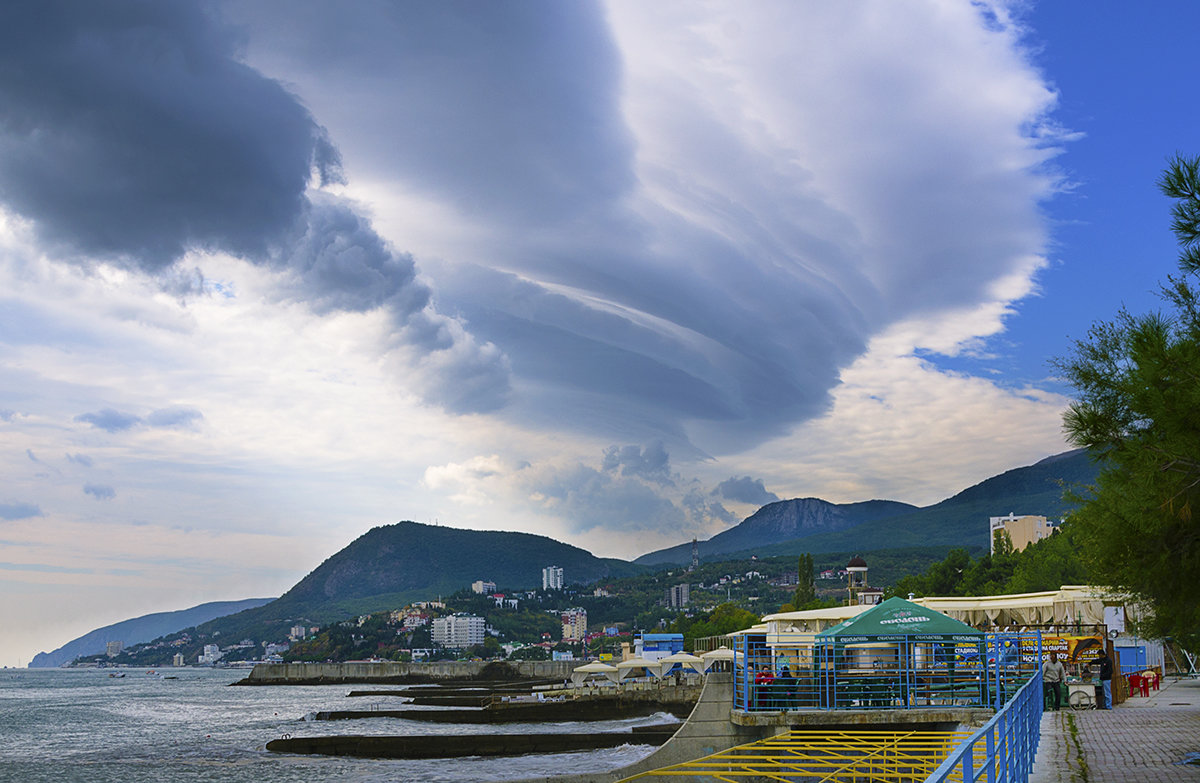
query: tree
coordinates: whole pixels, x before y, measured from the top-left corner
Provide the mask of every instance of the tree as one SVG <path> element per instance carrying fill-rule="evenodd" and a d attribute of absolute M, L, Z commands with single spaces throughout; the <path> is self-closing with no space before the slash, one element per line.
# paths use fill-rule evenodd
<path fill-rule="evenodd" d="M 1070 520 L 1094 579 L 1145 600 L 1155 612 L 1149 631 L 1189 640 L 1194 647 L 1200 630 L 1200 602 L 1195 601 L 1195 587 L 1200 581 L 1200 526 L 1193 514 L 1200 496 L 1200 293 L 1189 279 L 1200 271 L 1200 158 L 1172 158 L 1159 184 L 1165 194 L 1175 199 L 1172 228 L 1183 248 L 1179 261 L 1181 275 L 1169 277 L 1160 294 L 1169 310 L 1136 316 L 1122 309 L 1112 321 L 1094 325 L 1086 339 L 1075 343 L 1073 354 L 1052 363 L 1079 392 L 1063 418 L 1069 441 L 1092 450 L 1104 463 L 1096 485 Z"/>

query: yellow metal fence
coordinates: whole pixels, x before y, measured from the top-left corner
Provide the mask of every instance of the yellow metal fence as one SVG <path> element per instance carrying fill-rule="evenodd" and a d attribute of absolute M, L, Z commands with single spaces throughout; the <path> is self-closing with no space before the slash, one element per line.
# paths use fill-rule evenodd
<path fill-rule="evenodd" d="M 677 778 L 744 783 L 748 780 L 784 781 L 817 781 L 831 783 L 903 783 L 926 780 L 958 746 L 971 736 L 971 731 L 863 731 L 793 730 L 771 738 L 739 746 L 695 760 L 642 773 L 625 779 L 655 781 Z"/>

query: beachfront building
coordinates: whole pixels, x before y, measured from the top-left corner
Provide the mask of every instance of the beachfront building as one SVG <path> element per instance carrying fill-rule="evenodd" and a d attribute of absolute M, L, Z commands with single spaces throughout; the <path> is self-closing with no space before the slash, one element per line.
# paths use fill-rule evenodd
<path fill-rule="evenodd" d="M 197 660 L 198 664 L 203 665 L 213 665 L 225 655 L 221 651 L 218 645 L 213 644 L 209 644 L 204 646 L 202 653 L 198 655 Z"/>
<path fill-rule="evenodd" d="M 587 632 L 587 613 L 585 609 L 579 608 L 569 608 L 561 615 L 563 641 L 579 641 L 585 639 Z"/>
<path fill-rule="evenodd" d="M 563 589 L 563 568 L 554 565 L 550 565 L 542 569 L 542 580 L 543 590 L 559 590 Z"/>
<path fill-rule="evenodd" d="M 997 533 L 1003 532 L 1008 538 L 1014 551 L 1021 551 L 1031 544 L 1035 542 L 1048 537 L 1053 533 L 1055 526 L 1043 516 L 1029 515 L 1018 516 L 1011 512 L 1008 516 L 990 517 L 989 529 L 990 551 L 994 556 L 996 543 Z"/>
<path fill-rule="evenodd" d="M 106 645 L 106 656 L 109 658 L 113 658 L 121 654 L 123 650 L 123 641 L 119 640 L 108 641 Z"/>
<path fill-rule="evenodd" d="M 644 633 L 636 636 L 634 642 L 633 656 L 652 661 L 660 660 L 673 654 L 683 652 L 683 635 L 679 633 L 670 633 L 654 634 Z"/>
<path fill-rule="evenodd" d="M 463 648 L 475 645 L 483 644 L 485 632 L 485 622 L 482 617 L 461 613 L 457 613 L 450 616 L 433 619 L 431 635 L 434 642 L 448 648 Z"/>

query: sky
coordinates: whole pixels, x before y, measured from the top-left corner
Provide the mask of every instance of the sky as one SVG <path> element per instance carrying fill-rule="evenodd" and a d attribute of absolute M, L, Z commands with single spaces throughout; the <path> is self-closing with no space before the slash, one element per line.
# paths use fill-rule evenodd
<path fill-rule="evenodd" d="M 541 534 L 623 559 L 726 529 L 769 501 L 810 495 L 841 503 L 882 497 L 927 506 L 993 475 L 1067 450 L 1060 419 L 1070 394 L 1047 363 L 1120 308 L 1148 311 L 1176 256 L 1157 177 L 1173 153 L 1200 154 L 1186 62 L 1200 15 L 1197 5 L 939 0 L 819 2 L 408 2 L 52 0 L 0 8 L 0 598 L 0 665 L 15 666 L 106 623 L 209 601 L 278 595 L 370 527 L 402 521 Z"/>

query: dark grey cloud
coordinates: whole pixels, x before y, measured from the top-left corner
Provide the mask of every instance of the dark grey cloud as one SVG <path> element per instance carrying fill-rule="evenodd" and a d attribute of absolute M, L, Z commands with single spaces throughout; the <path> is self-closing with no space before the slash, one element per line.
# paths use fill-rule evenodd
<path fill-rule="evenodd" d="M 390 308 L 401 334 L 414 336 L 410 352 L 439 352 L 435 366 L 468 377 L 476 370 L 491 393 L 451 394 L 451 404 L 487 409 L 503 405 L 508 389 L 506 364 L 498 351 L 461 349 L 459 343 L 473 344 L 471 336 L 442 324 L 447 319 L 430 309 L 431 290 L 417 278 L 411 257 L 389 248 L 349 203 L 330 197 L 310 198 L 310 184 L 341 179 L 339 157 L 327 134 L 295 96 L 239 59 L 240 34 L 211 17 L 208 4 L 122 0 L 100 3 L 51 1 L 33 4 L 5 4 L 0 13 L 0 203 L 31 221 L 44 246 L 81 260 L 100 259 L 159 276 L 168 291 L 194 294 L 196 275 L 177 271 L 175 264 L 189 250 L 221 251 L 293 272 L 291 294 L 320 313 Z M 436 403 L 440 383 L 424 384 Z"/>
<path fill-rule="evenodd" d="M 291 232 L 304 207 L 304 192 L 314 169 L 328 177 L 336 171 L 336 153 L 320 128 L 286 89 L 236 61 L 235 39 L 192 3 L 160 3 L 130 0 L 96 3 L 68 1 L 5 5 L 0 14 L 0 94 L 6 108 L 0 121 L 0 200 L 32 220 L 42 240 L 91 257 L 122 259 L 147 269 L 164 269 L 194 246 L 259 258 Z"/>
<path fill-rule="evenodd" d="M 116 498 L 116 493 L 113 487 L 107 485 L 89 484 L 83 485 L 83 492 L 94 497 L 96 500 L 110 500 Z"/>
<path fill-rule="evenodd" d="M 622 476 L 637 476 L 662 485 L 671 486 L 675 485 L 670 473 L 669 455 L 661 441 L 656 441 L 643 448 L 637 445 L 611 446 L 605 450 L 601 468 L 606 471 L 615 471 L 619 469 Z"/>
<path fill-rule="evenodd" d="M 86 423 L 111 433 L 126 431 L 142 423 L 141 417 L 133 414 L 118 411 L 110 408 L 78 415 L 73 419 L 78 422 Z"/>
<path fill-rule="evenodd" d="M 66 453 L 66 459 L 70 462 L 88 468 L 93 467 L 94 463 L 92 458 L 84 454 L 79 453 L 77 454 Z"/>
<path fill-rule="evenodd" d="M 719 483 L 712 493 L 725 499 L 756 505 L 763 505 L 781 500 L 778 496 L 766 489 L 762 479 L 753 479 L 749 476 L 733 477 Z"/>
<path fill-rule="evenodd" d="M 185 407 L 172 407 L 153 411 L 145 417 L 145 422 L 149 427 L 168 429 L 186 429 L 194 426 L 203 419 L 203 414 L 197 409 Z"/>
<path fill-rule="evenodd" d="M 0 503 L 0 519 L 8 521 L 13 521 L 36 517 L 40 517 L 44 515 L 39 506 L 25 502 L 15 502 L 11 503 Z"/>

